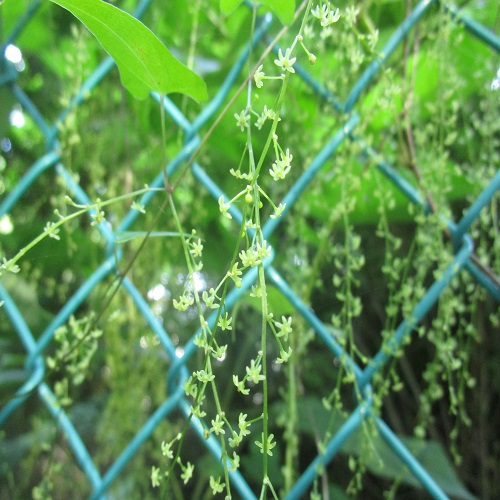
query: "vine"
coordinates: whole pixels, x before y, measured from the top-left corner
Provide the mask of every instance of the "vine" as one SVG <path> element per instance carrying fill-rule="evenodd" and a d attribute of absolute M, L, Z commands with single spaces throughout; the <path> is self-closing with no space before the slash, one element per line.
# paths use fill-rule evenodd
<path fill-rule="evenodd" d="M 98 287 L 88 311 L 81 311 L 55 332 L 55 349 L 46 355 L 48 375 L 61 408 L 71 408 L 75 395 L 90 378 L 101 346 L 107 346 L 102 379 L 122 396 L 111 396 L 96 439 L 108 447 L 99 460 L 104 466 L 117 454 L 163 396 L 156 383 L 173 359 L 149 363 L 159 339 L 131 332 L 140 321 L 129 296 L 124 294 L 125 305 L 117 305 L 125 279 L 162 274 L 161 299 L 178 312 L 169 311 L 177 357 L 183 358 L 183 330 L 198 329 L 193 341 L 197 348 L 183 388 L 190 404 L 188 417 L 158 427 L 138 467 L 150 469 L 147 479 L 142 473 L 141 488 L 181 498 L 185 487 L 234 498 L 230 477 L 253 452 L 260 457 L 259 498 L 281 498 L 291 490 L 304 465 L 300 459 L 301 439 L 310 432 L 319 455 L 354 406 L 366 398 L 344 358 L 335 358 L 329 370 L 317 367 L 319 383 L 318 429 L 304 431 L 304 386 L 311 382 L 308 355 L 317 348 L 315 337 L 307 322 L 289 306 L 275 300 L 266 270 L 277 252 L 285 249 L 289 262 L 280 264 L 306 304 L 327 324 L 334 340 L 355 363 L 364 368 L 379 349 L 388 348 L 395 330 L 452 262 L 454 249 L 445 219 L 457 219 L 459 211 L 451 199 L 457 174 L 474 187 L 470 203 L 493 175 L 498 154 L 497 125 L 491 99 L 484 91 L 467 127 L 466 137 L 480 138 L 487 146 L 479 154 L 472 138 L 461 143 L 457 131 L 467 119 L 457 96 L 466 93 L 466 81 L 451 71 L 454 41 L 462 42 L 447 11 L 439 11 L 402 49 L 402 67 L 382 69 L 381 83 L 366 100 L 366 117 L 357 129 L 367 142 L 351 137 L 335 155 L 334 168 L 319 173 L 312 186 L 313 196 L 291 208 L 282 200 L 286 187 L 301 176 L 300 165 L 310 162 L 311 144 L 319 148 L 344 119 L 325 116 L 336 105 L 332 98 L 320 103 L 300 89 L 297 65 L 308 65 L 327 82 L 326 89 L 344 98 L 361 71 L 381 55 L 375 10 L 361 4 L 341 8 L 305 0 L 290 18 L 290 3 L 262 2 L 287 23 L 259 54 L 252 43 L 245 76 L 178 172 L 164 175 L 164 187 L 122 190 L 119 180 L 108 178 L 98 162 L 92 164 L 83 181 L 97 190 L 93 202 L 74 201 L 66 185 L 51 199 L 57 219 L 46 222 L 41 233 L 0 265 L 0 274 L 17 274 L 26 255 L 47 240 L 61 241 L 63 228 L 83 227 L 86 215 L 96 240 L 114 247 L 116 275 Z M 483 310 L 494 327 L 499 322 L 484 294 L 468 276 L 460 276 L 443 293 L 435 308 L 417 329 L 421 347 L 414 347 L 415 361 L 398 349 L 389 365 L 373 377 L 373 404 L 362 425 L 363 441 L 346 450 L 345 465 L 352 475 L 346 491 L 354 495 L 362 491 L 365 478 L 385 462 L 373 417 L 383 416 L 399 434 L 410 434 L 420 447 L 444 434 L 456 464 L 464 463 L 458 437 L 474 418 L 465 395 L 482 382 L 473 373 L 473 345 L 484 336 Z M 238 151 L 218 174 L 231 196 L 220 195 L 213 210 L 204 194 L 197 195 L 189 171 L 204 154 L 210 166 L 212 142 L 231 119 L 231 131 L 239 140 Z M 153 79 L 145 87 L 158 93 L 159 111 L 150 112 L 161 131 L 149 144 L 151 157 L 136 160 L 141 169 L 165 165 L 181 146 L 165 117 L 165 94 L 180 83 Z M 189 80 L 180 104 L 184 116 L 191 110 L 187 95 L 203 99 L 205 85 L 194 72 L 205 16 L 212 21 L 217 16 L 199 0 L 189 10 L 187 67 L 176 66 Z M 473 260 L 495 280 L 500 260 L 497 206 L 493 201 L 469 231 L 476 244 Z M 405 205 L 377 168 L 381 160 L 375 149 L 401 166 L 402 173 L 422 196 L 422 204 Z M 189 453 L 191 423 L 202 426 L 205 438 L 220 442 L 220 463 L 203 471 Z M 64 164 L 77 171 L 79 140 L 86 144 L 72 111 L 60 125 Z M 424 56 L 440 75 L 424 108 L 416 95 L 419 62 Z M 142 215 L 141 230 L 108 236 L 117 212 L 130 207 Z M 368 186 L 374 191 L 375 237 L 357 220 Z M 46 461 L 47 477 L 33 491 L 34 497 L 50 497 L 58 470 L 54 454 Z M 259 5 L 253 2 L 247 16 L 235 11 L 251 42 L 261 22 Z M 61 104 L 72 107 L 72 94 L 81 88 L 85 59 L 81 56 L 66 77 L 74 86 Z M 222 280 L 209 273 L 215 251 L 210 233 L 214 226 L 224 251 Z M 284 231 L 282 242 L 267 234 L 264 221 L 278 219 L 286 214 L 295 231 Z M 319 470 L 310 498 L 327 497 L 330 480 L 326 467 Z M 144 81 L 136 83 L 121 60 L 121 81 L 136 97 L 144 96 Z M 113 413 L 130 408 L 115 444 L 109 437 Z M 375 310 L 380 334 L 367 339 L 363 313 Z M 387 496 L 395 496 L 406 480 L 403 473 L 391 470 Z M 161 255 L 166 249 L 182 263 L 168 268 L 144 255 Z M 233 288 L 249 288 L 249 298 L 230 305 L 228 299 Z M 123 394 L 145 395 L 138 411 L 123 403 Z M 136 364 L 141 380 L 132 392 L 133 379 L 121 363 Z M 138 343 L 146 354 L 139 363 L 123 343 Z M 401 401 L 416 412 L 405 421 L 397 415 Z M 394 222 L 398 211 L 413 222 L 403 229 Z M 276 454 L 281 460 L 281 478 L 272 479 Z M 240 2 L 221 1 L 222 12 L 230 13 Z M 73 29 L 73 37 L 80 48 L 87 42 L 81 32 Z M 142 200 L 153 193 L 162 198 L 146 208 Z M 370 269 L 377 266 L 377 283 L 368 283 Z M 250 327 L 242 318 L 245 307 L 252 311 Z M 246 326 L 245 348 L 234 355 Z M 294 110 L 294 99 L 315 111 Z M 326 62 L 333 47 L 339 47 L 331 67 Z M 434 417 L 438 411 L 446 415 L 439 429 Z M 273 384 L 280 376 L 287 382 L 277 390 Z M 224 19 L 217 19 L 216 29 L 225 30 Z M 373 106 L 377 97 L 391 106 Z M 73 1 L 53 2 L 74 9 Z M 221 378 L 218 368 L 231 361 Z M 158 303 L 158 322 L 165 308 Z M 116 57 L 118 44 L 107 51 Z M 480 154 L 478 169 L 470 165 Z M 389 119 L 395 126 L 382 127 Z"/>

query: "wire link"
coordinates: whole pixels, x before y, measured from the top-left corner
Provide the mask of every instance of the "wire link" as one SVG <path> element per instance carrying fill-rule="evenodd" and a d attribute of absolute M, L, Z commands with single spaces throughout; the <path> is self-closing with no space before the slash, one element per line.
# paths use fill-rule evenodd
<path fill-rule="evenodd" d="M 179 359 L 171 339 L 131 280 L 125 277 L 121 285 L 157 337 L 171 362 L 167 377 L 169 394 L 102 477 L 69 417 L 45 382 L 44 352 L 53 340 L 56 329 L 63 325 L 102 280 L 116 270 L 115 235 L 128 229 L 139 214 L 131 209 L 114 230 L 106 224 L 99 228 L 108 244 L 107 258 L 67 302 L 38 339 L 34 338 L 15 302 L 0 283 L 0 300 L 27 353 L 26 381 L 0 412 L 0 426 L 35 391 L 64 433 L 93 490 L 92 499 L 104 498 L 107 490 L 139 448 L 161 422 L 177 409 L 188 419 L 190 405 L 182 388 L 183 383 L 188 377 L 187 363 L 196 350 L 194 341 L 201 332 L 195 332 L 184 347 L 184 354 Z M 411 332 L 431 309 L 454 276 L 466 271 L 500 303 L 500 289 L 471 258 L 473 243 L 467 232 L 483 207 L 489 203 L 500 188 L 500 169 L 459 222 L 446 221 L 451 232 L 456 253 L 455 258 L 439 279 L 432 284 L 407 319 L 403 320 L 391 337 L 365 367 L 359 366 L 335 339 L 327 328 L 272 265 L 272 259 L 265 264 L 267 277 L 300 314 L 325 346 L 356 378 L 362 393 L 357 405 L 343 425 L 306 469 L 286 498 L 292 500 L 301 498 L 318 475 L 318 470 L 329 463 L 341 449 L 346 440 L 355 433 L 370 414 L 372 401 L 370 385 L 374 376 L 389 362 Z M 297 73 L 311 89 L 338 113 L 344 113 L 345 123 L 328 141 L 284 197 L 286 208 L 281 218 L 266 221 L 263 231 L 265 238 L 269 238 L 318 172 L 345 140 L 358 142 L 366 157 L 372 158 L 380 172 L 414 204 L 425 208 L 426 201 L 423 196 L 371 147 L 353 132 L 360 118 L 353 109 L 370 82 L 404 38 L 436 1 L 423 0 L 396 30 L 382 51 L 383 57 L 374 61 L 365 71 L 353 87 L 344 104 L 320 82 L 316 82 L 298 63 L 294 66 Z M 72 100 L 50 126 L 17 83 L 7 61 L 0 65 L 0 85 L 10 90 L 39 128 L 46 141 L 46 153 L 37 160 L 0 204 L 0 217 L 10 212 L 40 175 L 55 175 L 65 180 L 68 189 L 81 204 L 90 203 L 89 198 L 62 164 L 57 138 L 58 126 L 70 112 L 81 104 L 85 95 L 103 80 L 115 64 L 107 57 L 95 70 Z M 185 133 L 185 143 L 178 155 L 165 166 L 169 176 L 189 158 L 201 141 L 197 135 L 201 127 L 216 115 L 247 62 L 250 48 L 246 47 L 215 96 L 191 123 L 167 97 L 163 101 L 166 112 Z M 445 494 L 383 420 L 374 415 L 376 425 L 383 439 L 433 498 L 448 498 Z M 446 4 L 453 17 L 492 49 L 500 53 L 500 39 L 476 22 L 461 15 L 455 7 Z M 205 422 L 193 417 L 189 423 L 199 437 L 200 446 L 206 447 L 218 460 L 221 456 L 221 446 L 215 437 L 204 438 Z M 190 166 L 194 177 L 216 200 L 225 194 L 196 161 Z M 229 311 L 257 279 L 256 269 L 251 269 L 243 278 L 242 286 L 229 292 L 225 303 Z M 37 11 L 41 1 L 32 2 L 7 40 L 11 44 L 21 34 Z M 257 498 L 240 472 L 230 472 L 231 482 L 242 498 L 248 500 Z M 272 19 L 268 14 L 259 27 L 252 43 L 265 38 Z M 140 199 L 143 206 L 149 205 L 157 192 L 151 190 Z M 152 1 L 140 1 L 135 14 L 141 15 Z M 242 214 L 232 206 L 233 223 L 241 224 Z M 163 183 L 163 171 L 149 185 L 160 188 Z M 215 322 L 215 314 L 208 318 L 209 325 Z M 158 102 L 161 96 L 152 95 Z"/>

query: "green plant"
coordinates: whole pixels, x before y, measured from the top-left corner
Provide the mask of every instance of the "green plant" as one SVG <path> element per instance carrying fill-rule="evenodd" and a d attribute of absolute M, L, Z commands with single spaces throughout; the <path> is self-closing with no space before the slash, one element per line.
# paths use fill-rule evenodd
<path fill-rule="evenodd" d="M 19 229 L 30 214 L 11 211 L 15 232 L 2 249 L 9 257 L 2 271 L 20 271 L 9 288 L 19 286 L 24 276 L 34 304 L 40 301 L 54 314 L 102 258 L 110 241 L 107 220 L 114 226 L 132 206 L 138 216 L 133 229 L 113 235 L 116 276 L 95 287 L 83 308 L 56 333 L 58 348 L 47 353 L 48 377 L 61 405 L 71 411 L 76 401 L 86 405 L 82 414 L 99 413 L 99 423 L 87 430 L 101 466 L 109 466 L 164 398 L 163 380 L 176 361 L 176 353 L 166 351 L 126 288 L 129 278 L 138 284 L 179 351 L 190 350 L 189 375 L 182 383 L 192 407 L 181 407 L 185 417 L 163 422 L 129 465 L 123 480 L 113 487 L 118 495 L 158 494 L 194 498 L 220 493 L 234 497 L 229 474 L 240 467 L 261 497 L 281 497 L 291 489 L 313 455 L 324 453 L 330 438 L 342 428 L 360 401 L 366 401 L 369 414 L 356 437 L 345 443 L 339 469 L 350 470 L 348 485 L 336 469 L 320 468 L 311 496 L 326 496 L 334 483 L 354 493 L 363 488 L 396 495 L 417 482 L 391 458 L 376 426 L 381 415 L 405 441 L 448 494 L 469 497 L 438 443 L 450 448 L 458 464 L 467 448 L 458 439 L 477 416 L 486 435 L 495 436 L 484 415 L 467 408 L 467 392 L 477 384 L 476 340 L 486 335 L 485 318 L 498 328 L 494 302 L 463 272 L 445 291 L 418 328 L 421 339 L 411 345 L 391 347 L 394 332 L 455 258 L 444 218 L 458 218 L 491 179 L 498 161 L 497 104 L 489 89 L 477 89 L 472 80 L 495 74 L 491 58 L 470 78 L 471 56 L 480 48 L 465 37 L 444 8 L 431 13 L 408 40 L 359 105 L 361 120 L 353 134 L 356 116 L 332 112 L 334 101 L 321 102 L 297 77 L 299 63 L 343 100 L 405 14 L 399 7 L 372 3 L 355 6 L 303 3 L 293 19 L 293 2 L 262 2 L 291 26 L 275 30 L 264 48 L 251 46 L 247 72 L 224 108 L 189 151 L 180 170 L 164 174 L 162 187 L 137 189 L 183 149 L 182 140 L 163 113 L 167 102 L 162 94 L 177 89 L 201 100 L 205 84 L 183 65 L 178 81 L 138 78 L 143 64 L 157 68 L 159 62 L 141 54 L 135 61 L 118 59 L 122 82 L 135 96 L 144 97 L 149 89 L 159 93 L 160 113 L 150 101 L 135 102 L 122 92 L 115 76 L 58 123 L 64 162 L 93 201 L 85 203 L 73 198 L 71 178 L 28 209 L 37 223 L 25 234 Z M 256 36 L 260 7 L 235 7 L 241 2 L 220 2 L 227 19 L 209 2 L 197 1 L 187 9 L 177 2 L 148 14 L 148 21 L 168 43 L 187 48 L 188 67 L 216 64 L 217 70 L 204 76 L 211 94 L 234 61 L 234 45 L 242 46 Z M 348 359 L 325 352 L 307 321 L 266 273 L 270 262 L 329 329 L 331 337 L 358 366 L 368 366 L 382 343 L 393 356 L 393 361 L 375 374 L 369 396 Z M 100 48 L 78 28 L 61 43 L 88 49 L 88 60 L 77 54 L 70 69 L 56 56 L 41 66 L 54 68 L 69 88 L 80 89 L 89 67 L 96 63 Z M 101 39 L 126 18 L 141 34 L 145 28 L 105 2 L 62 2 Z M 493 201 L 472 228 L 477 261 L 489 267 L 492 279 L 499 269 L 497 207 Z M 282 198 L 339 128 L 343 143 L 327 152 L 304 196 L 288 204 Z M 428 209 L 411 205 L 378 169 L 382 156 L 400 167 L 400 175 L 417 188 Z M 53 450 L 43 461 L 43 471 L 49 471 L 33 495 L 70 491 L 72 484 L 57 484 L 57 452 L 65 447 L 52 436 Z M 190 430 L 198 424 L 206 440 L 216 437 L 222 449 L 219 463 L 191 452 L 199 444 Z M 13 164 L 39 152 L 41 137 L 18 132 L 16 147 L 27 150 L 12 159 Z M 204 173 L 196 162 L 204 163 L 217 183 L 217 204 L 197 182 Z M 195 119 L 200 106 L 177 96 L 168 101 L 188 119 Z M 156 37 L 150 39 L 151 54 L 165 58 L 164 70 L 177 67 Z M 483 456 L 484 484 L 467 479 L 473 491 L 489 492 L 492 475 Z M 98 7 L 109 24 L 105 32 L 88 13 Z M 233 290 L 250 288 L 250 292 L 232 303 Z M 24 425 L 11 431 L 18 438 L 31 436 Z M 19 180 L 14 173 L 3 181 L 7 191 Z M 116 59 L 123 40 L 106 47 Z M 52 254 L 63 263 L 58 266 L 42 259 Z M 92 239 L 98 250 L 83 256 Z M 44 13 L 61 30 L 64 23 Z M 453 415 L 437 423 L 438 412 Z M 142 202 L 155 192 L 160 201 Z M 51 184 L 40 178 L 40 193 Z M 54 208 L 59 219 L 47 222 Z M 479 394 L 486 394 L 484 373 Z M 279 43 L 281 47 L 274 56 L 269 53 Z M 76 102 L 66 95 L 64 105 Z"/>

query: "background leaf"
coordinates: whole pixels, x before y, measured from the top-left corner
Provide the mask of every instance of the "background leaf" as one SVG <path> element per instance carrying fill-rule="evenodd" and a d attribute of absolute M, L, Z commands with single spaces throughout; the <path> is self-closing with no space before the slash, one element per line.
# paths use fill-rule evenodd
<path fill-rule="evenodd" d="M 176 59 L 172 55 L 159 39 L 142 23 L 127 13 L 101 0 L 50 0 L 68 10 L 88 28 L 114 60 L 119 69 L 123 85 L 137 98 L 146 98 L 150 90 L 163 94 L 177 92 L 186 94 L 197 100 L 205 100 L 207 96 L 206 86 L 203 80 Z"/>
<path fill-rule="evenodd" d="M 367 445 L 365 433 L 360 429 L 347 440 L 342 449 L 342 453 L 358 457 L 362 457 L 368 469 L 373 473 L 391 480 L 397 480 L 416 487 L 422 487 L 418 480 L 412 475 L 403 463 L 399 460 L 380 435 L 371 436 L 371 443 Z M 465 487 L 457 476 L 455 470 L 441 444 L 432 440 L 425 440 L 398 435 L 402 442 L 407 447 L 436 482 L 446 493 L 460 499 L 471 500 L 475 498 Z M 298 400 L 298 427 L 301 432 L 318 436 L 322 436 L 329 432 L 333 434 L 339 430 L 345 421 L 345 417 L 338 411 L 334 409 L 327 411 L 319 399 L 314 397 L 307 397 Z M 283 407 L 276 405 L 277 411 L 286 411 Z"/>
<path fill-rule="evenodd" d="M 295 6 L 295 0 L 262 0 L 262 4 L 268 7 L 275 12 L 283 24 L 289 24 L 293 21 Z M 243 2 L 240 0 L 220 0 L 220 8 L 223 13 L 227 14 L 233 10 L 238 5 Z"/>
<path fill-rule="evenodd" d="M 294 16 L 295 6 L 295 0 L 263 0 L 263 4 L 268 6 L 275 12 L 282 22 L 284 24 L 291 24 L 293 20 Z"/>
<path fill-rule="evenodd" d="M 235 7 L 241 3 L 242 3 L 242 0 L 220 0 L 220 8 L 223 13 L 226 14 L 230 13 Z"/>

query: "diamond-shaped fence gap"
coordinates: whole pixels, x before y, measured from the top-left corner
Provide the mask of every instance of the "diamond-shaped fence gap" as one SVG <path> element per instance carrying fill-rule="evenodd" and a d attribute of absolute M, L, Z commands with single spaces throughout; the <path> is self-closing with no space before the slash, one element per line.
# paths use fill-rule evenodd
<path fill-rule="evenodd" d="M 182 386 L 189 376 L 187 364 L 196 352 L 195 340 L 200 331 L 188 333 L 187 342 L 179 346 L 146 299 L 148 290 L 138 290 L 130 277 L 120 278 L 122 251 L 117 239 L 121 233 L 130 229 L 140 214 L 132 208 L 122 220 L 110 225 L 102 223 L 98 227 L 106 244 L 101 265 L 91 273 L 61 309 L 38 339 L 34 338 L 15 302 L 0 283 L 0 300 L 27 353 L 26 382 L 0 411 L 1 425 L 35 390 L 61 428 L 93 490 L 93 498 L 102 498 L 122 473 L 142 445 L 165 420 L 180 412 L 198 436 L 200 449 L 208 449 L 218 461 L 222 452 L 219 441 L 212 435 L 206 440 L 207 422 L 189 414 L 191 408 Z M 57 329 L 68 321 L 103 282 L 112 276 L 125 293 L 143 319 L 141 331 L 134 332 L 138 339 L 153 337 L 166 357 L 160 361 L 166 364 L 165 400 L 157 406 L 102 475 L 71 421 L 70 414 L 63 409 L 46 383 L 43 357 Z M 425 291 L 422 297 L 388 339 L 384 338 L 377 354 L 363 367 L 346 352 L 330 329 L 298 295 L 277 269 L 284 253 L 275 249 L 265 265 L 267 278 L 302 317 L 306 325 L 314 330 L 316 339 L 346 371 L 355 376 L 357 401 L 340 429 L 324 443 L 322 450 L 310 464 L 304 464 L 303 473 L 286 497 L 290 499 L 302 498 L 351 436 L 356 434 L 369 418 L 374 421 L 380 435 L 433 498 L 448 498 L 441 488 L 392 430 L 372 409 L 371 383 L 408 339 L 421 320 L 426 317 L 450 282 L 465 270 L 496 300 L 500 301 L 500 288 L 494 276 L 473 257 L 474 245 L 467 233 L 471 225 L 500 189 L 500 173 L 497 173 L 459 222 L 444 220 L 453 238 L 454 259 Z M 329 138 L 283 197 L 285 220 L 300 197 L 306 197 L 310 183 L 318 178 L 325 165 L 335 170 L 335 164 L 328 164 L 344 141 L 357 141 L 364 156 L 372 161 L 385 178 L 411 202 L 427 212 L 431 211 L 425 196 L 356 132 L 361 117 L 354 110 L 371 83 L 384 68 L 392 64 L 391 55 L 437 1 L 423 0 L 395 31 L 377 58 L 369 64 L 349 92 L 345 104 L 332 94 L 324 84 L 311 77 L 307 70 L 297 64 L 296 71 L 313 91 L 328 104 L 344 125 L 331 133 Z M 112 59 L 106 58 L 85 82 L 68 107 L 62 111 L 54 125 L 50 125 L 22 89 L 15 83 L 16 75 L 9 66 L 3 72 L 0 82 L 10 90 L 39 128 L 46 140 L 47 151 L 31 167 L 0 204 L 0 216 L 7 214 L 19 203 L 26 192 L 36 188 L 39 176 L 56 175 L 64 181 L 73 198 L 82 205 L 91 204 L 90 198 L 60 161 L 57 124 L 78 107 L 89 92 L 97 87 L 113 66 Z M 185 134 L 184 146 L 166 166 L 169 178 L 179 171 L 201 144 L 200 132 L 204 126 L 211 126 L 246 68 L 249 52 L 247 46 L 212 99 L 191 122 L 168 97 L 163 102 L 167 115 Z M 446 4 L 445 8 L 474 35 L 498 52 L 500 48 L 500 39 L 478 23 L 461 15 L 454 7 Z M 198 161 L 189 166 L 193 178 L 217 200 L 230 198 L 217 183 L 216 178 Z M 243 275 L 242 287 L 229 290 L 225 305 L 229 312 L 257 280 L 256 268 Z M 7 39 L 13 43 L 26 28 L 42 2 L 35 0 Z M 230 480 L 243 499 L 256 498 L 242 472 L 230 472 Z M 147 208 L 164 184 L 164 175 L 161 171 L 149 183 L 153 189 L 142 196 L 140 204 Z M 282 218 L 266 220 L 263 231 L 266 240 L 276 235 Z M 257 45 L 271 24 L 271 16 L 267 15 L 261 20 L 252 43 Z M 235 229 L 242 220 L 242 213 L 234 206 L 230 209 Z M 135 15 L 142 14 L 151 1 L 139 3 Z M 207 316 L 208 325 L 215 325 L 216 313 Z M 159 103 L 161 97 L 155 94 L 153 98 Z M 140 340 L 134 345 L 140 349 Z"/>

